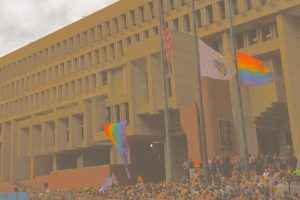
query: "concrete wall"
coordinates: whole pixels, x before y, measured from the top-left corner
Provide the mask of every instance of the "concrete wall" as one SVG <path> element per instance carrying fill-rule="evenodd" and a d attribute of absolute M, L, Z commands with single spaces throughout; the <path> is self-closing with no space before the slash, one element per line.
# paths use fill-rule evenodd
<path fill-rule="evenodd" d="M 299 104 L 300 100 L 300 95 L 298 87 L 299 84 L 300 68 L 299 69 L 300 63 L 299 54 L 300 48 L 299 43 L 300 45 L 300 27 L 299 25 L 300 21 L 300 17 L 294 17 L 283 14 L 278 16 L 277 21 L 278 19 L 279 34 L 281 37 L 280 43 L 281 47 L 281 56 L 283 68 L 283 74 L 285 83 L 287 99 L 289 113 L 290 123 L 292 134 L 293 145 L 295 153 L 298 159 L 300 159 L 300 122 L 299 124 L 300 116 L 300 108 Z"/>

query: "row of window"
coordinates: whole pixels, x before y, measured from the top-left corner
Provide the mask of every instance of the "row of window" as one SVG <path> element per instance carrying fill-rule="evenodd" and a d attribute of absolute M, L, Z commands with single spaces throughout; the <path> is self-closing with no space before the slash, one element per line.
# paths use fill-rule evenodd
<path fill-rule="evenodd" d="M 30 88 L 35 85 L 39 85 L 55 79 L 55 77 L 60 77 L 73 71 L 79 68 L 79 67 L 84 68 L 91 63 L 95 63 L 99 62 L 99 49 L 96 49 L 93 55 L 91 52 L 73 59 L 73 62 L 70 60 L 50 68 L 46 71 L 38 72 L 27 78 L 20 81 L 13 82 L 11 85 L 4 86 L 0 89 L 0 93 L 3 94 L 3 97 L 13 97 L 18 96 Z M 261 41 L 266 41 L 277 37 L 277 30 L 275 22 L 271 22 L 273 23 L 268 23 L 260 27 L 253 29 L 240 33 L 238 33 L 236 38 L 237 48 L 244 48 L 255 44 Z M 210 45 L 217 50 L 222 52 L 222 40 L 221 39 L 215 40 Z M 102 85 L 107 85 L 107 73 L 103 71 L 101 76 L 102 80 Z M 92 80 L 96 79 L 94 74 L 94 78 L 90 79 Z M 62 86 L 58 87 L 61 88 Z M 171 89 L 168 90 L 171 91 Z"/>
<path fill-rule="evenodd" d="M 97 40 L 102 40 L 127 29 L 154 18 L 157 12 L 158 6 L 154 2 L 150 1 L 145 4 L 135 9 L 130 10 L 128 13 L 124 13 L 107 21 L 80 33 L 79 33 L 52 46 L 20 60 L 3 67 L 0 67 L 0 80 L 3 81 L 7 80 L 21 73 L 28 71 L 26 66 L 38 65 L 45 61 L 53 58 L 53 56 L 62 55 L 77 47 L 81 47 Z M 196 11 L 196 18 L 198 27 L 209 24 L 218 19 L 217 16 L 224 20 L 226 13 L 224 0 L 221 0 Z M 192 0 L 168 0 L 164 8 L 168 11 L 185 5 Z M 183 31 L 187 32 L 191 32 L 190 14 L 188 14 L 183 17 Z M 179 31 L 179 18 L 173 20 L 173 29 Z M 233 0 L 233 5 L 236 15 L 239 11 L 238 6 L 238 0 Z M 252 9 L 253 5 L 252 0 L 240 0 L 241 1 L 246 1 L 247 9 Z M 263 6 L 269 0 L 259 0 Z M 127 38 L 127 43 L 131 43 L 132 38 Z M 123 52 L 123 47 L 120 47 L 120 51 Z M 149 32 L 145 32 L 146 38 Z M 213 13 L 218 11 L 218 15 Z M 105 49 L 103 55 L 105 59 Z M 13 74 L 12 76 L 8 76 L 8 74 Z M 216 6 L 216 10 L 212 8 Z M 113 46 L 110 45 L 111 48 L 115 48 Z M 136 37 L 140 37 L 138 34 Z M 139 38 L 135 39 L 139 41 Z M 118 45 L 124 45 L 121 43 Z"/>
<path fill-rule="evenodd" d="M 24 94 L 24 92 L 29 90 L 33 87 L 37 85 L 41 86 L 42 84 L 46 84 L 50 81 L 57 80 L 71 73 L 81 71 L 93 66 L 99 66 L 104 64 L 115 59 L 124 55 L 124 42 L 127 48 L 132 45 L 143 41 L 147 39 L 152 35 L 157 35 L 159 31 L 157 26 L 150 29 L 144 31 L 140 33 L 137 33 L 132 36 L 128 36 L 125 40 L 120 40 L 116 43 L 111 43 L 110 45 L 102 47 L 65 61 L 61 63 L 31 74 L 27 76 L 15 81 L 0 87 L 0 91 L 2 100 L 16 97 L 20 95 Z"/>
<path fill-rule="evenodd" d="M 129 118 L 129 103 L 121 103 L 123 104 L 118 104 L 107 108 L 107 118 L 108 122 L 119 122 L 122 120 L 126 121 L 128 125 L 130 121 Z M 71 129 L 70 124 L 69 118 L 62 118 L 58 120 L 60 129 L 59 130 L 60 138 L 64 145 L 70 144 L 71 140 Z M 81 114 L 72 116 L 72 120 L 75 120 L 78 126 L 72 128 L 77 130 L 72 133 L 77 135 L 73 139 L 75 143 L 78 142 L 80 143 L 84 141 L 85 137 L 84 130 L 84 126 L 83 115 Z M 47 148 L 56 146 L 55 124 L 53 120 L 45 123 L 45 127 L 44 132 L 46 138 L 47 136 L 47 144 L 43 144 Z M 34 139 L 32 142 L 32 148 L 33 152 L 40 153 L 42 146 L 38 144 L 40 144 L 42 139 L 42 125 L 34 125 L 31 130 L 32 130 L 32 134 Z M 20 143 L 22 151 L 22 155 L 29 155 L 29 145 L 30 143 L 29 128 L 21 128 L 20 140 L 24 143 Z"/>
<path fill-rule="evenodd" d="M 275 22 L 271 22 L 258 27 L 256 27 L 247 31 L 242 32 L 237 34 L 236 37 L 236 45 L 238 49 L 243 48 L 245 48 L 249 46 L 254 45 L 260 42 L 263 42 L 274 39 L 278 37 L 277 27 Z"/>
<path fill-rule="evenodd" d="M 115 122 L 126 121 L 127 125 L 130 123 L 129 108 L 129 104 L 127 103 L 123 103 L 125 104 L 118 104 L 111 106 L 106 107 L 106 117 L 107 117 L 106 121 L 110 123 Z"/>
<path fill-rule="evenodd" d="M 106 71 L 80 78 L 48 89 L 44 91 L 25 96 L 17 100 L 13 101 L 0 105 L 0 115 L 4 116 L 8 116 L 21 113 L 30 111 L 41 108 L 44 106 L 49 106 L 55 103 L 61 102 L 65 100 L 69 100 L 74 97 L 79 96 L 87 92 L 92 91 L 99 87 L 102 87 L 108 84 L 108 76 Z"/>
<path fill-rule="evenodd" d="M 40 51 L 20 60 L 3 67 L 4 68 L 0 68 L 0 73 L 8 74 L 8 71 L 13 72 L 18 72 L 20 68 L 23 68 L 29 65 L 38 65 L 47 60 L 52 59 L 56 56 L 64 54 L 75 48 L 79 48 L 92 42 L 96 40 L 102 40 L 125 30 L 131 27 L 139 24 L 145 22 L 146 19 L 150 19 L 154 18 L 154 6 L 151 1 L 143 6 L 141 6 L 137 9 L 133 9 L 128 12 L 130 13 L 125 13 L 117 17 L 115 17 L 111 20 L 106 21 L 91 28 L 90 29 L 77 34 L 69 38 L 55 44 L 50 47 Z M 147 15 L 144 13 L 150 13 Z"/>

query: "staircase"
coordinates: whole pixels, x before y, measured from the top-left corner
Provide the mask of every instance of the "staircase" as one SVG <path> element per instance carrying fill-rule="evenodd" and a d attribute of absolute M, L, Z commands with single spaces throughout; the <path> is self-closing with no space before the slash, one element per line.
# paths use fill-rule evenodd
<path fill-rule="evenodd" d="M 286 147 L 291 145 L 291 135 L 290 131 L 289 122 L 288 109 L 286 103 L 278 102 L 274 102 L 263 112 L 262 112 L 260 116 L 256 118 L 255 122 L 257 130 L 260 149 L 263 149 L 263 153 L 275 153 L 272 151 L 278 152 L 282 152 L 286 151 Z"/>
<path fill-rule="evenodd" d="M 288 124 L 289 120 L 287 105 L 285 103 L 275 102 L 270 105 L 272 106 L 267 107 L 266 111 L 265 111 L 258 117 L 257 117 L 255 121 L 257 129 L 258 128 L 268 128 L 277 129 L 287 124 Z"/>

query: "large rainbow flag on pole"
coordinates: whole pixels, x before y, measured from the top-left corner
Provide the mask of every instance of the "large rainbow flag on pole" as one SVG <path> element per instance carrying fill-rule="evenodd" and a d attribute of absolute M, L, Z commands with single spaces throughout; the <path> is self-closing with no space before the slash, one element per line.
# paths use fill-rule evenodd
<path fill-rule="evenodd" d="M 247 86 L 257 86 L 266 84 L 272 82 L 273 78 L 273 74 L 268 67 L 264 66 L 262 61 L 244 53 L 238 52 L 237 55 L 237 62 L 239 70 L 240 81 L 242 85 Z"/>
<path fill-rule="evenodd" d="M 111 142 L 113 146 L 115 146 L 120 156 L 122 157 L 123 161 L 126 171 L 128 178 L 130 178 L 130 175 L 128 167 L 128 145 L 125 132 L 126 126 L 126 122 L 120 122 L 116 123 L 111 123 L 104 126 L 104 134 L 107 139 Z"/>

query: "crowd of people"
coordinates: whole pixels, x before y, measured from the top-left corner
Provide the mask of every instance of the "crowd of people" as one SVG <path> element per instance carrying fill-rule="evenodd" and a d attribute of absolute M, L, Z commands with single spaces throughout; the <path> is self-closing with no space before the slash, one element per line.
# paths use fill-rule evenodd
<path fill-rule="evenodd" d="M 128 200 L 183 200 L 187 199 L 204 200 L 300 200 L 300 183 L 294 183 L 292 189 L 289 188 L 289 181 L 292 176 L 291 173 L 297 166 L 297 159 L 293 156 L 286 157 L 274 155 L 261 156 L 255 157 L 250 155 L 248 159 L 248 169 L 243 168 L 245 167 L 237 156 L 223 159 L 219 157 L 209 161 L 206 172 L 209 176 L 203 176 L 203 169 L 195 168 L 191 163 L 188 167 L 184 166 L 187 172 L 183 179 L 177 182 L 145 183 L 140 178 L 135 185 L 122 186 L 115 183 L 100 193 L 99 188 L 85 188 L 78 190 L 72 190 L 68 191 L 44 189 L 43 191 L 30 192 L 30 199 L 35 200 Z"/>

